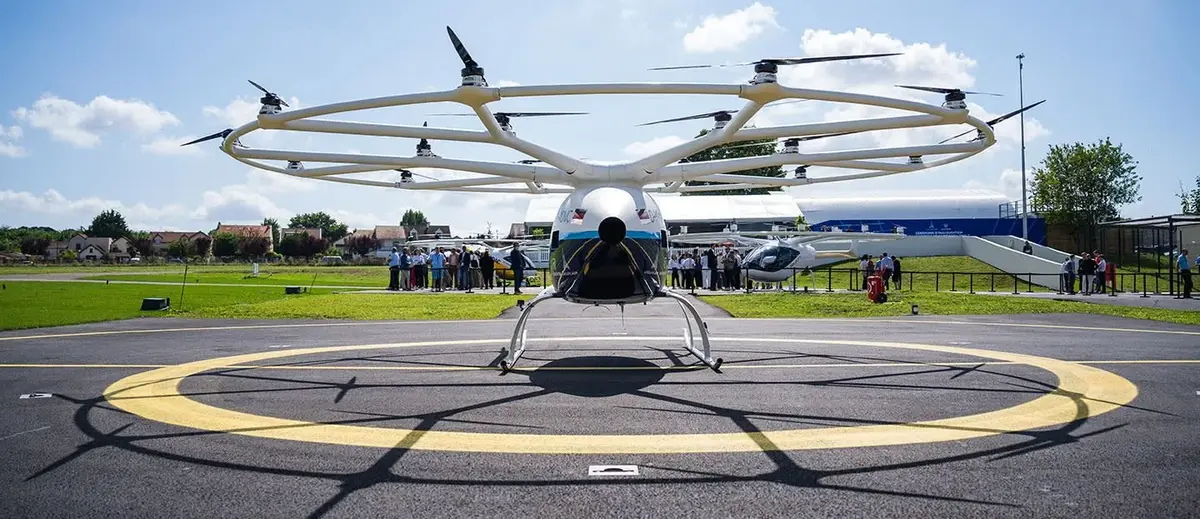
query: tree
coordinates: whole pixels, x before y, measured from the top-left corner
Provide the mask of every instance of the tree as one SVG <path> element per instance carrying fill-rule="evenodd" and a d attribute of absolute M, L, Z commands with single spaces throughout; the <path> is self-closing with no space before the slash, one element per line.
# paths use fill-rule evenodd
<path fill-rule="evenodd" d="M 378 241 L 370 235 L 361 234 L 352 237 L 347 240 L 347 247 L 351 252 L 360 256 L 365 256 L 378 249 Z"/>
<path fill-rule="evenodd" d="M 181 238 L 169 243 L 167 250 L 169 256 L 179 258 L 187 258 L 196 254 L 195 246 L 191 241 Z"/>
<path fill-rule="evenodd" d="M 28 235 L 20 243 L 20 251 L 25 254 L 35 256 L 44 256 L 48 247 L 51 243 L 51 239 L 45 235 Z"/>
<path fill-rule="evenodd" d="M 331 242 L 336 241 L 349 234 L 349 230 L 345 224 L 337 222 L 334 218 L 323 212 L 299 214 L 290 220 L 289 227 L 296 228 L 321 228 L 323 237 Z"/>
<path fill-rule="evenodd" d="M 264 236 L 242 236 L 238 238 L 237 249 L 242 257 L 249 258 L 258 258 L 263 256 L 271 247 L 271 240 Z"/>
<path fill-rule="evenodd" d="M 289 257 L 302 257 L 309 258 L 324 253 L 329 247 L 329 241 L 324 238 L 316 238 L 307 233 L 299 233 L 295 234 L 290 234 L 281 239 L 279 250 L 280 254 Z"/>
<path fill-rule="evenodd" d="M 400 223 L 400 225 L 408 229 L 414 228 L 423 229 L 429 225 L 429 221 L 421 211 L 410 209 L 403 214 Z"/>
<path fill-rule="evenodd" d="M 200 236 L 192 240 L 195 247 L 195 252 L 198 257 L 207 257 L 210 251 L 213 241 L 212 239 L 206 236 Z"/>
<path fill-rule="evenodd" d="M 1185 214 L 1194 215 L 1200 215 L 1200 175 L 1196 176 L 1194 189 L 1185 190 L 1181 182 L 1180 191 L 1177 195 L 1180 199 L 1181 205 L 1181 212 Z"/>
<path fill-rule="evenodd" d="M 114 210 L 107 210 L 102 212 L 93 219 L 90 227 L 86 230 L 86 234 L 90 237 L 98 237 L 119 238 L 128 235 L 130 232 L 122 215 L 118 212 Z"/>
<path fill-rule="evenodd" d="M 1092 144 L 1077 143 L 1066 145 L 1052 145 L 1040 166 L 1034 167 L 1032 185 L 1032 209 L 1043 216 L 1048 224 L 1066 226 L 1079 245 L 1079 233 L 1086 229 L 1090 246 L 1091 231 L 1096 223 L 1120 218 L 1120 207 L 1140 200 L 1139 185 L 1141 178 L 1136 172 L 1137 162 L 1119 146 L 1106 139 Z"/>
<path fill-rule="evenodd" d="M 148 232 L 142 231 L 134 232 L 129 235 L 130 248 L 136 251 L 136 256 L 143 257 L 151 256 L 154 252 L 154 244 Z"/>
<path fill-rule="evenodd" d="M 804 216 L 801 214 L 796 217 L 795 221 L 795 225 L 797 230 L 806 230 L 808 225 Z"/>
<path fill-rule="evenodd" d="M 774 139 L 766 140 L 737 142 L 718 146 L 699 152 L 681 160 L 681 162 L 699 162 L 769 155 L 774 153 L 776 148 Z M 734 189 L 688 193 L 682 195 L 726 195 L 749 194 L 765 194 L 772 191 L 781 191 L 780 187 L 761 187 L 763 188 Z M 735 174 L 782 178 L 786 174 L 781 167 L 776 166 L 731 172 Z M 693 186 L 720 184 L 716 182 L 698 181 L 687 181 L 684 185 Z M 710 130 L 703 128 L 696 138 L 705 136 Z"/>
<path fill-rule="evenodd" d="M 272 243 L 274 247 L 278 247 L 280 243 L 280 227 L 277 220 L 273 218 L 264 218 L 261 225 L 266 225 L 272 227 Z"/>
<path fill-rule="evenodd" d="M 224 232 L 212 234 L 212 244 L 211 246 L 213 255 L 217 257 L 230 257 L 237 254 L 239 246 L 239 241 L 238 236 L 232 233 Z"/>

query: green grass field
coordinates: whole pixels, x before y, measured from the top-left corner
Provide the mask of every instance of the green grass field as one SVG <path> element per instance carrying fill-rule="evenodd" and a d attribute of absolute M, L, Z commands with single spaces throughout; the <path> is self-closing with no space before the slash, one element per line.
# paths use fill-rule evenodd
<path fill-rule="evenodd" d="M 947 291 L 969 291 L 973 285 L 975 291 L 1012 292 L 1014 284 L 1013 277 L 985 263 L 967 256 L 936 256 L 924 257 L 902 258 L 902 288 L 904 292 Z M 851 288 L 861 288 L 861 273 L 840 272 L 836 269 L 857 269 L 859 260 L 849 260 L 818 269 L 813 275 L 798 275 L 794 277 L 796 287 L 823 290 L 830 287 L 835 290 L 845 290 Z M 1016 280 L 1017 288 L 1021 291 L 1049 291 L 1034 284 L 1031 289 L 1025 280 Z M 835 269 L 830 284 L 830 272 L 820 270 L 829 267 Z M 919 272 L 944 272 L 948 274 L 919 274 Z M 792 281 L 785 281 L 785 286 L 791 287 Z"/>
<path fill-rule="evenodd" d="M 395 319 L 401 320 L 440 319 L 491 319 L 515 303 L 517 295 L 458 294 L 454 293 L 390 295 L 386 294 L 331 294 L 331 290 L 315 289 L 305 294 L 285 295 L 283 289 L 233 287 L 188 286 L 180 299 L 180 287 L 144 285 L 53 282 L 4 282 L 6 288 L 0 292 L 0 329 L 6 330 L 75 324 L 141 317 L 191 317 L 260 319 L 295 318 Z M 141 300 L 147 297 L 170 297 L 172 309 L 165 311 L 140 311 Z"/>
<path fill-rule="evenodd" d="M 918 304 L 921 315 L 965 315 L 1055 313 L 1076 313 L 1118 316 L 1194 325 L 1200 325 L 1200 312 L 1192 311 L 1121 306 L 1007 296 L 974 295 L 962 293 L 903 293 L 889 292 L 889 302 L 880 304 L 869 303 L 863 294 L 842 293 L 784 294 L 754 294 L 702 296 L 702 300 L 727 311 L 736 317 L 766 318 L 869 317 L 910 315 L 912 304 Z"/>

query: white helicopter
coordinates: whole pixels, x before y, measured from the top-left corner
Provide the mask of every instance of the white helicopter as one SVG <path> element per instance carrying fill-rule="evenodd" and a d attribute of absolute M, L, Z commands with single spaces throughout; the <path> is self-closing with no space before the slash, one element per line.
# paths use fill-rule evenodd
<path fill-rule="evenodd" d="M 788 87 L 777 83 L 778 66 L 888 57 L 896 53 L 756 60 L 735 66 L 752 65 L 755 73 L 747 84 L 627 83 L 571 84 L 489 87 L 482 67 L 472 58 L 451 28 L 447 33 L 463 64 L 460 84 L 449 90 L 364 99 L 284 111 L 281 98 L 254 83 L 265 93 L 257 120 L 186 143 L 221 138 L 221 150 L 239 162 L 294 177 L 413 191 L 444 190 L 478 193 L 567 193 L 550 231 L 552 283 L 523 306 L 501 366 L 508 371 L 525 351 L 527 320 L 539 303 L 556 298 L 587 305 L 644 303 L 656 298 L 675 299 L 685 311 L 684 348 L 715 371 L 723 360 L 712 356 L 707 326 L 687 297 L 664 286 L 668 231 L 652 194 L 713 190 L 715 185 L 692 185 L 688 182 L 721 183 L 715 189 L 801 186 L 816 183 L 870 178 L 930 168 L 971 157 L 996 142 L 991 126 L 967 113 L 961 90 L 949 89 L 943 106 L 870 95 Z M 648 95 L 677 94 L 738 96 L 746 102 L 740 110 L 715 114 L 716 127 L 706 135 L 637 160 L 605 163 L 576 159 L 515 135 L 511 119 L 531 112 L 492 112 L 488 104 L 506 99 L 549 95 Z M 681 160 L 715 146 L 736 142 L 849 134 L 870 131 L 969 123 L 979 136 L 967 142 L 801 154 L 793 145 L 771 155 L 691 163 Z M 414 156 L 257 149 L 247 146 L 239 139 L 259 129 L 420 139 Z M 747 129 L 746 124 L 764 105 L 796 99 L 860 104 L 909 111 L 915 115 Z M 481 131 L 315 119 L 322 116 L 364 110 L 437 102 L 455 102 L 471 109 L 485 129 Z M 521 162 L 494 162 L 444 158 L 433 153 L 429 139 L 483 143 L 505 146 L 535 159 Z M 866 171 L 819 178 L 781 178 L 736 174 L 743 171 L 792 164 Z M 393 182 L 362 176 L 398 168 L 428 168 L 481 174 L 468 178 Z M 912 157 L 941 156 L 938 160 L 912 161 Z M 692 337 L 692 320 L 699 334 L 699 346 Z M 331 164 L 306 168 L 302 162 Z"/>
<path fill-rule="evenodd" d="M 716 244 L 729 243 L 751 248 L 742 258 L 739 264 L 740 271 L 749 280 L 764 283 L 775 283 L 784 281 L 807 269 L 827 264 L 832 260 L 851 259 L 857 257 L 856 246 L 861 241 L 898 240 L 904 235 L 883 233 L 859 233 L 796 231 L 762 231 L 758 232 L 725 232 L 678 234 L 670 237 L 668 241 L 674 245 L 690 245 L 703 248 Z M 813 243 L 830 242 L 848 242 L 846 249 L 829 250 L 817 250 Z"/>

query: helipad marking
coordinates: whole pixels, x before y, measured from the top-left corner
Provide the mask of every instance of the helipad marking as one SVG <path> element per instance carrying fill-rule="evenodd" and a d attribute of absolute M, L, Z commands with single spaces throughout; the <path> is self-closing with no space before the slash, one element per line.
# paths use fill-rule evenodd
<path fill-rule="evenodd" d="M 150 419 L 177 426 L 264 438 L 391 449 L 402 442 L 411 449 L 442 451 L 547 454 L 690 453 L 866 447 L 963 440 L 1025 430 L 1052 427 L 1112 411 L 1136 398 L 1137 387 L 1124 378 L 1105 370 L 1045 357 L 951 346 L 869 341 L 790 339 L 728 338 L 729 342 L 778 342 L 911 349 L 981 357 L 1029 365 L 1050 371 L 1059 379 L 1058 389 L 1032 400 L 1009 408 L 966 416 L 903 424 L 778 430 L 750 433 L 595 435 L 483 433 L 429 430 L 417 432 L 408 429 L 326 424 L 244 413 L 196 402 L 178 392 L 182 379 L 220 366 L 235 365 L 299 355 L 376 349 L 508 343 L 507 339 L 439 341 L 309 348 L 255 353 L 198 361 L 139 373 L 117 381 L 106 389 L 105 396 L 116 408 Z M 614 337 L 548 339 L 565 342 L 610 340 Z M 678 337 L 628 339 L 674 341 Z"/>
<path fill-rule="evenodd" d="M 1025 323 L 1004 323 L 957 321 L 940 321 L 921 319 L 797 318 L 736 318 L 714 317 L 706 321 L 782 321 L 794 323 L 801 322 L 852 322 L 856 325 L 877 323 L 936 324 L 1021 327 L 1091 331 L 1170 334 L 1200 336 L 1200 331 L 1166 330 L 1102 327 L 1086 327 Z M 189 327 L 81 332 L 0 337 L 0 342 L 8 341 L 134 334 L 144 334 L 178 332 L 195 332 L 291 328 L 357 326 L 380 326 L 378 321 L 347 322 L 278 324 L 262 325 L 237 325 L 202 327 Z M 386 325 L 417 325 L 499 323 L 506 322 L 493 319 L 481 320 L 393 321 Z M 593 320 L 599 318 L 611 318 L 606 316 L 586 317 L 553 317 L 530 319 L 534 321 L 560 321 Z M 678 321 L 677 317 L 645 317 L 627 316 L 625 320 L 667 320 Z"/>
<path fill-rule="evenodd" d="M 238 365 L 215 366 L 211 369 L 244 369 L 318 371 L 498 371 L 502 368 L 492 366 L 409 366 L 317 365 L 308 366 L 298 365 L 242 364 Z M 800 364 L 722 364 L 722 370 L 838 368 L 883 367 L 939 367 L 1012 365 L 1023 363 L 1006 361 L 984 362 L 960 362 L 915 361 L 909 362 L 875 363 L 822 363 Z M 689 365 L 681 366 L 517 366 L 511 369 L 515 371 L 532 371 L 536 370 L 557 371 L 649 370 L 688 371 L 710 369 L 702 365 Z M 119 369 L 162 368 L 176 366 L 172 364 L 44 364 L 40 363 L 18 364 L 0 364 L 0 369 L 34 368 L 89 369 Z M 1061 360 L 1070 363 L 1089 365 L 1128 364 L 1150 364 L 1181 365 L 1200 364 L 1200 359 L 1139 359 L 1135 360 Z"/>

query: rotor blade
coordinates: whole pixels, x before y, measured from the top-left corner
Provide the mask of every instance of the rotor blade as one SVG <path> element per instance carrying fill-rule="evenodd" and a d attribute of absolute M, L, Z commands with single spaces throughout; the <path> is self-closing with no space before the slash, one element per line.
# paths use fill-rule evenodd
<path fill-rule="evenodd" d="M 433 113 L 426 115 L 433 116 L 478 116 L 474 113 Z"/>
<path fill-rule="evenodd" d="M 251 84 L 266 94 L 270 95 L 272 93 L 257 83 L 251 80 L 248 80 L 250 84 Z"/>
<path fill-rule="evenodd" d="M 651 71 L 658 70 L 671 70 L 692 69 L 703 68 L 722 67 L 727 65 L 689 65 L 685 66 L 676 66 L 658 67 L 646 69 Z"/>
<path fill-rule="evenodd" d="M 584 112 L 496 112 L 495 115 L 504 115 L 510 117 L 525 117 L 548 116 L 577 115 L 584 115 L 588 113 Z"/>
<path fill-rule="evenodd" d="M 746 64 L 767 63 L 773 63 L 777 65 L 793 65 L 824 62 L 847 60 L 875 58 L 901 55 L 903 53 L 880 53 L 876 54 L 869 54 L 849 55 L 818 57 L 792 58 L 784 58 L 766 59 Z"/>
<path fill-rule="evenodd" d="M 1045 99 L 1020 109 L 1008 113 L 985 122 L 989 127 L 994 126 L 1000 122 L 1024 112 L 1045 102 Z M 939 142 L 938 144 L 943 144 L 950 141 L 969 134 L 973 130 L 968 130 L 964 132 Z"/>
<path fill-rule="evenodd" d="M 956 92 L 959 92 L 965 94 L 980 95 L 1003 96 L 1003 94 L 971 91 L 965 91 L 953 88 L 933 87 L 906 85 L 894 85 L 898 87 L 931 92 L 945 94 Z"/>
<path fill-rule="evenodd" d="M 722 113 L 736 113 L 738 110 L 721 110 L 723 111 L 718 111 L 675 118 L 639 124 L 638 126 L 643 126 L 664 123 L 671 122 L 675 122 L 687 120 L 704 119 L 715 116 Z"/>
<path fill-rule="evenodd" d="M 451 28 L 448 25 L 446 28 L 449 36 L 456 51 L 467 68 L 478 68 L 479 66 L 469 54 L 464 45 Z"/>
<path fill-rule="evenodd" d="M 1044 100 L 1038 102 L 1003 115 L 993 119 L 987 122 L 988 126 L 993 126 L 996 124 L 1030 109 L 1039 105 L 1045 102 Z"/>
<path fill-rule="evenodd" d="M 227 137 L 231 132 L 232 134 L 232 129 L 228 129 L 203 137 L 194 140 L 183 144 L 181 146 L 185 146 L 218 138 L 222 138 Z"/>

